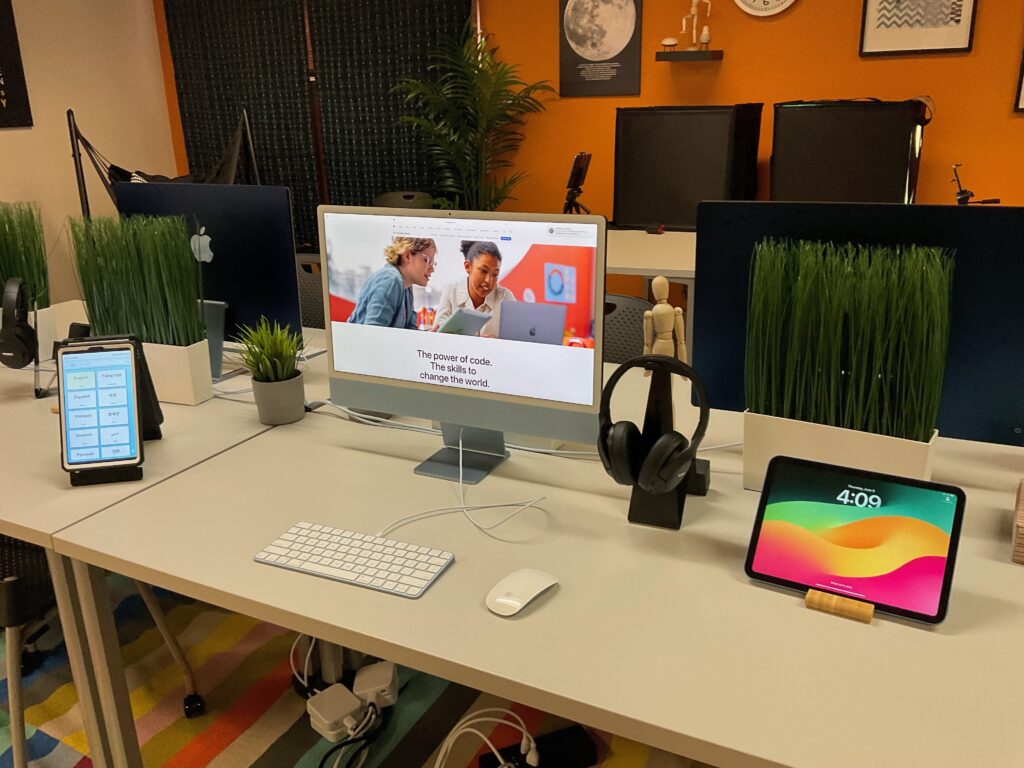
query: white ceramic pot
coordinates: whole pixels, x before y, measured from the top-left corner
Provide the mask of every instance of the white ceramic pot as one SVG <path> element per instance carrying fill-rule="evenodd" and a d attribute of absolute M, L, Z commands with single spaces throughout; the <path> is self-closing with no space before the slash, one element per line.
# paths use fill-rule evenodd
<path fill-rule="evenodd" d="M 35 320 L 30 312 L 30 322 L 34 322 L 38 339 L 40 360 L 47 360 L 52 358 L 53 342 L 66 339 L 71 322 L 88 323 L 84 302 L 80 300 L 71 300 L 54 304 L 35 313 Z"/>
<path fill-rule="evenodd" d="M 837 427 L 747 412 L 744 413 L 743 484 L 745 489 L 761 491 L 768 463 L 776 454 L 918 479 L 930 480 L 932 470 L 932 451 L 938 432 L 934 432 L 928 443 Z"/>
<path fill-rule="evenodd" d="M 147 343 L 143 344 L 146 359 L 156 391 L 158 400 L 162 402 L 189 405 L 197 405 L 213 397 L 210 361 L 207 340 L 203 340 L 187 347 Z"/>

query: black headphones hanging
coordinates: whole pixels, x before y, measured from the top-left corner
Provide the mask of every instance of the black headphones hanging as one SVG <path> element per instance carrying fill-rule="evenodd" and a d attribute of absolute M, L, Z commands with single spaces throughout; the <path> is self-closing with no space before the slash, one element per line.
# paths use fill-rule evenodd
<path fill-rule="evenodd" d="M 33 362 L 36 356 L 38 343 L 36 331 L 29 322 L 29 303 L 27 291 L 24 281 L 17 277 L 10 277 L 4 288 L 2 310 L 2 324 L 0 324 L 0 363 L 10 368 L 23 368 Z"/>
<path fill-rule="evenodd" d="M 674 358 L 660 355 L 649 355 L 634 358 L 623 363 L 609 378 L 602 393 L 599 416 L 598 454 L 606 470 L 620 484 L 638 486 L 650 494 L 662 494 L 676 489 L 689 472 L 707 428 L 709 417 L 709 406 L 703 382 L 690 366 Z M 633 422 L 623 421 L 612 423 L 610 415 L 611 396 L 618 381 L 627 371 L 634 368 L 642 368 L 653 371 L 660 368 L 688 379 L 697 398 L 699 409 L 699 422 L 690 440 L 673 429 L 660 435 L 648 451 L 644 451 L 641 431 Z"/>

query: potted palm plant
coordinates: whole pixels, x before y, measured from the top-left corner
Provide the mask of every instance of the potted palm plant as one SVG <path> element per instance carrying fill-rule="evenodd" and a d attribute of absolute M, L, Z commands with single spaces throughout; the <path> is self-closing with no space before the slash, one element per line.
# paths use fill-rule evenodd
<path fill-rule="evenodd" d="M 276 425 L 291 423 L 303 418 L 305 411 L 304 389 L 302 372 L 297 368 L 297 360 L 303 349 L 302 335 L 274 322 L 272 326 L 265 317 L 261 317 L 255 328 L 244 325 L 236 339 L 241 345 L 241 356 L 243 364 L 252 374 L 253 390 L 260 420 L 263 424 Z"/>
<path fill-rule="evenodd" d="M 924 479 L 931 478 L 931 456 L 945 364 L 953 270 L 952 254 L 940 248 L 915 246 L 893 247 L 765 240 L 756 247 L 752 263 L 745 360 L 744 487 L 759 491 L 770 457 L 781 454 Z"/>
<path fill-rule="evenodd" d="M 505 173 L 512 165 L 511 159 L 524 139 L 521 129 L 527 115 L 543 111 L 544 106 L 537 96 L 554 90 L 547 80 L 526 85 L 518 76 L 518 67 L 497 60 L 497 48 L 488 46 L 488 38 L 468 23 L 459 35 L 445 40 L 430 50 L 426 79 L 405 78 L 394 89 L 413 110 L 413 114 L 400 117 L 424 140 L 427 155 L 436 173 L 437 203 L 438 207 L 488 211 L 496 209 L 525 177 L 525 172 Z"/>
<path fill-rule="evenodd" d="M 201 309 L 201 288 L 199 266 L 192 253 L 184 220 L 178 217 L 140 217 L 123 218 L 98 218 L 70 221 L 76 269 L 93 335 L 134 335 L 143 341 L 147 361 L 159 401 L 195 405 L 211 398 L 213 394 L 209 355 Z"/>

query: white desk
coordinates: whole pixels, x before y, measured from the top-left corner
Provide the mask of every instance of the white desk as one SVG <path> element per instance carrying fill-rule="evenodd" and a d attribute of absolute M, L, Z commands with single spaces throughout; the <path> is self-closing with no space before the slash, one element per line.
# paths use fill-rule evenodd
<path fill-rule="evenodd" d="M 436 438 L 359 426 L 315 414 L 298 423 L 274 429 L 56 534 L 55 547 L 68 556 L 504 696 L 680 754 L 722 766 L 1012 766 L 1024 764 L 1024 686 L 1024 569 L 1009 563 L 1009 508 L 1024 456 L 1020 450 L 940 440 L 935 478 L 967 486 L 968 505 L 949 620 L 932 631 L 879 618 L 869 627 L 804 609 L 797 597 L 749 585 L 741 568 L 758 496 L 740 489 L 738 452 L 713 453 L 712 493 L 688 501 L 681 532 L 634 527 L 626 523 L 626 489 L 613 485 L 599 465 L 517 453 L 481 485 L 468 490 L 468 502 L 507 501 L 544 494 L 546 514 L 528 510 L 501 531 L 513 544 L 489 539 L 456 515 L 409 525 L 391 536 L 453 550 L 457 561 L 421 599 L 413 601 L 256 564 L 251 556 L 299 517 L 372 532 L 398 517 L 455 502 L 454 484 L 413 475 L 412 465 L 436 447 Z M 559 589 L 510 620 L 493 616 L 483 607 L 483 595 L 498 578 L 519 566 L 537 566 L 561 577 Z M 737 439 L 739 416 L 715 412 L 708 443 Z"/>
<path fill-rule="evenodd" d="M 683 284 L 687 287 L 686 338 L 688 350 L 693 350 L 692 322 L 695 293 L 696 232 L 665 232 L 660 235 L 652 235 L 642 230 L 607 230 L 606 273 L 641 276 L 649 279 L 659 275 L 665 276 L 669 281 Z"/>
<path fill-rule="evenodd" d="M 214 455 L 268 429 L 257 420 L 255 412 L 215 400 L 201 408 L 164 405 L 164 440 L 146 443 L 143 481 L 72 488 L 60 462 L 59 417 L 49 410 L 57 401 L 56 397 L 34 400 L 31 370 L 0 370 L 0 424 L 4 437 L 0 444 L 0 463 L 4 468 L 4 503 L 0 509 L 0 533 L 46 547 L 71 667 L 81 704 L 86 733 L 95 767 L 118 765 L 103 734 L 112 725 L 103 721 L 92 672 L 85 658 L 89 650 L 78 609 L 79 600 L 89 597 L 78 593 L 71 574 L 73 563 L 53 551 L 53 536 L 60 531 L 116 503 L 150 488 Z"/>

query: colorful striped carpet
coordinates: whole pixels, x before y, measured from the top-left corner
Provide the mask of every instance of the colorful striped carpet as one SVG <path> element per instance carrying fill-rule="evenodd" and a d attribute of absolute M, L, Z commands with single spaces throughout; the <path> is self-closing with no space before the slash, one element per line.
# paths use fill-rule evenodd
<path fill-rule="evenodd" d="M 171 624 L 195 669 L 198 686 L 206 701 L 207 715 L 191 720 L 183 718 L 181 678 L 130 581 L 111 576 L 111 587 L 144 763 L 149 768 L 315 768 L 330 745 L 310 728 L 303 701 L 291 688 L 288 654 L 295 633 L 174 594 L 157 591 Z M 439 743 L 462 715 L 484 706 L 508 706 L 509 702 L 424 674 L 403 669 L 401 697 L 387 728 L 375 743 L 363 768 L 432 768 Z M 47 653 L 43 665 L 24 679 L 30 755 L 33 768 L 91 768 L 75 692 L 56 620 L 38 643 Z M 666 754 L 631 741 L 594 732 L 600 746 L 601 768 L 690 768 L 701 764 Z M 543 712 L 513 705 L 535 735 L 557 730 L 567 723 Z M 0 690 L 0 768 L 9 768 L 12 764 L 5 681 Z M 447 764 L 451 768 L 476 768 L 480 745 L 465 737 Z M 491 734 L 500 746 L 519 741 L 512 730 L 500 727 Z"/>

